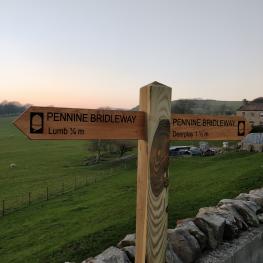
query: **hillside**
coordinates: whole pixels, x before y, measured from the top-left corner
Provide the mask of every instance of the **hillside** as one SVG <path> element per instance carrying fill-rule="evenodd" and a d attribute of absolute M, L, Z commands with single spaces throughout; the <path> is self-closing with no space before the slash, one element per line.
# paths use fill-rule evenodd
<path fill-rule="evenodd" d="M 172 102 L 172 111 L 173 113 L 196 114 L 206 114 L 221 115 L 219 114 L 226 115 L 231 115 L 235 114 L 237 109 L 242 105 L 242 101 L 223 101 L 213 100 L 193 99 L 179 99 L 181 100 L 176 100 Z"/>
<path fill-rule="evenodd" d="M 237 109 L 242 105 L 242 101 L 221 101 L 217 100 L 201 99 L 178 99 L 180 100 L 176 100 L 172 101 L 172 105 L 171 109 L 172 113 L 185 114 L 199 114 L 220 115 L 233 115 L 235 114 Z M 136 107 L 131 110 L 138 110 L 139 106 L 136 106 Z"/>
<path fill-rule="evenodd" d="M 0 248 L 1 262 L 7 263 L 12 262 L 21 263 L 64 262 L 69 261 L 80 262 L 87 257 L 98 253 L 105 248 L 116 243 L 127 233 L 135 230 L 136 171 L 136 160 L 127 161 L 125 167 L 121 163 L 113 164 L 102 164 L 94 167 L 82 166 L 83 159 L 90 154 L 87 150 L 87 142 L 79 141 L 30 141 L 12 126 L 10 118 L 0 118 L 0 145 L 1 149 L 0 158 L 0 198 L 8 201 L 19 194 L 31 192 L 42 192 L 48 185 L 51 191 L 54 187 L 61 187 L 63 182 L 74 182 L 74 176 L 96 178 L 97 182 L 47 201 L 33 203 L 28 207 L 0 218 Z M 211 157 L 181 158 L 170 159 L 169 227 L 174 227 L 177 219 L 194 216 L 200 207 L 213 205 L 223 198 L 230 198 L 243 191 L 263 185 L 262 154 L 236 153 L 230 153 Z M 11 169 L 8 167 L 11 162 L 16 163 L 16 167 Z"/>

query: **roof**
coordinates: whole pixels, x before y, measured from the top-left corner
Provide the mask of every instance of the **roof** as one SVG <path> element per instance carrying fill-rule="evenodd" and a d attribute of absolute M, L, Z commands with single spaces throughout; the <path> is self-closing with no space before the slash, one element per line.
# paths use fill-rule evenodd
<path fill-rule="evenodd" d="M 244 105 L 243 105 L 237 110 L 240 111 L 263 111 L 263 103 L 251 102 L 249 103 L 248 103 Z"/>

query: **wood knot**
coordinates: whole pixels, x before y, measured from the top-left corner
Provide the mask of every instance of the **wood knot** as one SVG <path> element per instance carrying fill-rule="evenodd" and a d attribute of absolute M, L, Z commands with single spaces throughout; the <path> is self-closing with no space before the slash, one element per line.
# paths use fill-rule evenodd
<path fill-rule="evenodd" d="M 153 138 L 151 149 L 150 158 L 150 178 L 151 188 L 154 195 L 158 197 L 165 187 L 169 186 L 168 176 L 169 154 L 169 148 L 170 126 L 170 121 L 167 119 L 160 121 Z"/>

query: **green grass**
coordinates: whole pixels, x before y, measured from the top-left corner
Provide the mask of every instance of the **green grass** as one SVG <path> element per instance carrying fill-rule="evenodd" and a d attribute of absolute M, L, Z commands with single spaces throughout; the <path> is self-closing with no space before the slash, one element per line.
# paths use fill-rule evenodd
<path fill-rule="evenodd" d="M 37 195 L 45 193 L 47 185 L 51 193 L 61 191 L 64 182 L 66 190 L 74 185 L 75 176 L 77 176 L 77 180 L 79 184 L 84 185 L 87 176 L 89 181 L 93 181 L 94 178 L 102 175 L 102 173 L 96 169 L 88 169 L 83 165 L 84 159 L 90 156 L 88 149 L 88 142 L 82 141 L 30 141 L 12 125 L 12 118 L 0 118 L 0 200 L 13 200 L 15 196 L 24 195 L 32 191 L 32 198 Z M 16 167 L 12 169 L 9 167 L 11 163 L 15 163 Z"/>
<path fill-rule="evenodd" d="M 136 161 L 130 161 L 125 168 L 115 164 L 113 176 L 99 179 L 96 183 L 48 201 L 33 204 L 29 207 L 0 218 L 0 254 L 1 262 L 31 263 L 58 262 L 73 261 L 78 262 L 90 256 L 95 255 L 107 247 L 115 244 L 126 234 L 135 231 L 136 170 Z M 200 207 L 214 205 L 222 198 L 234 197 L 240 192 L 263 186 L 263 154 L 233 153 L 229 153 L 212 157 L 178 158 L 172 158 L 170 164 L 169 226 L 174 227 L 177 219 L 194 216 Z M 82 166 L 82 160 L 90 154 L 86 151 L 87 142 L 30 142 L 13 128 L 8 118 L 0 118 L 0 188 L 0 197 L 10 198 L 18 193 L 26 192 L 30 189 L 43 189 L 47 182 L 56 184 L 66 178 L 72 179 L 75 175 L 82 176 L 89 174 L 91 177 L 109 173 L 111 165 L 103 164 L 93 168 Z M 17 167 L 13 169 L 8 168 L 11 162 L 17 163 Z"/>
<path fill-rule="evenodd" d="M 72 193 L 47 202 L 44 202 L 40 205 L 35 205 L 27 209 L 9 215 L 1 219 L 0 227 L 1 231 L 0 237 L 0 250 L 2 262 L 63 262 L 63 260 L 77 259 L 79 260 L 83 259 L 89 254 L 97 253 L 106 246 L 112 244 L 113 240 L 118 240 L 124 232 L 133 230 L 135 210 L 135 188 L 134 190 L 135 180 L 133 174 L 128 172 L 125 176 L 121 175 L 114 177 L 105 179 L 104 181 Z"/>

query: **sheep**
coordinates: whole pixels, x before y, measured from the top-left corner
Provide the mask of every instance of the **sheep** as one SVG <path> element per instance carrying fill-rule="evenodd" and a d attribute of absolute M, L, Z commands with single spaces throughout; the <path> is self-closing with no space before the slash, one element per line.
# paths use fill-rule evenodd
<path fill-rule="evenodd" d="M 16 164 L 15 163 L 11 163 L 9 166 L 10 169 L 11 167 L 11 169 L 16 167 Z"/>

